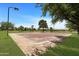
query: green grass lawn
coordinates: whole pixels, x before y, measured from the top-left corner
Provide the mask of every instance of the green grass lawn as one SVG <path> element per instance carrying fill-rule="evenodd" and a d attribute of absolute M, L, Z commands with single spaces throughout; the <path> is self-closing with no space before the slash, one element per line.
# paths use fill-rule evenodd
<path fill-rule="evenodd" d="M 0 56 L 23 56 L 24 54 L 16 44 L 10 37 L 7 37 L 7 35 L 5 31 L 0 31 Z"/>
<path fill-rule="evenodd" d="M 45 56 L 76 56 L 74 55 L 79 56 L 79 35 L 75 34 L 74 34 L 69 37 L 65 38 L 63 42 L 61 43 L 57 43 L 57 46 L 53 48 L 48 48 L 48 50 L 43 54 L 40 55 Z M 5 56 L 20 56 L 24 55 L 24 54 L 16 44 L 10 37 L 7 37 L 7 35 L 5 31 L 0 31 L 0 55 Z"/>
<path fill-rule="evenodd" d="M 45 56 L 79 56 L 79 35 L 75 34 L 73 34 L 69 37 L 65 38 L 63 42 L 62 43 L 58 43 L 56 47 L 52 48 L 48 48 L 48 50 L 43 54 L 40 55 Z"/>

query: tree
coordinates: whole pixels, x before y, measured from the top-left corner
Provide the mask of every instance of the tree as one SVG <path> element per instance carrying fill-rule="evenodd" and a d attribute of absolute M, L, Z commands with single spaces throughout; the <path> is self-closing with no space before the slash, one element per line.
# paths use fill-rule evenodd
<path fill-rule="evenodd" d="M 0 23 L 1 25 L 1 30 L 7 30 L 7 28 L 9 28 L 9 30 L 13 30 L 14 28 L 14 23 L 13 25 L 10 21 L 9 23 L 7 22 L 2 22 Z M 8 24 L 8 27 L 7 26 Z"/>
<path fill-rule="evenodd" d="M 69 30 L 70 31 L 77 31 L 77 26 L 71 22 L 67 22 L 66 25 L 66 26 Z"/>
<path fill-rule="evenodd" d="M 24 31 L 27 31 L 27 27 L 26 28 L 25 26 Z"/>
<path fill-rule="evenodd" d="M 18 27 L 14 27 L 14 30 L 18 30 Z"/>
<path fill-rule="evenodd" d="M 55 4 L 51 3 L 47 3 L 45 4 L 38 4 L 38 7 L 39 5 L 42 9 L 42 13 L 44 13 L 41 15 L 46 16 L 47 12 L 49 13 L 49 17 L 50 15 L 52 19 L 52 23 L 54 24 L 59 21 L 63 22 L 61 21 L 65 20 L 68 21 L 76 25 L 77 27 L 77 31 L 79 35 L 79 4 L 72 4 L 74 3 L 70 4 L 59 4 L 53 3 Z"/>
<path fill-rule="evenodd" d="M 51 28 L 50 26 L 50 32 L 54 31 L 53 30 L 52 26 Z"/>
<path fill-rule="evenodd" d="M 24 29 L 24 27 L 22 25 L 17 28 L 21 31 L 25 30 Z"/>
<path fill-rule="evenodd" d="M 39 24 L 39 28 L 43 29 L 43 33 L 44 31 L 44 29 L 48 28 L 48 26 L 46 21 L 42 19 L 41 21 L 40 19 L 38 26 Z"/>

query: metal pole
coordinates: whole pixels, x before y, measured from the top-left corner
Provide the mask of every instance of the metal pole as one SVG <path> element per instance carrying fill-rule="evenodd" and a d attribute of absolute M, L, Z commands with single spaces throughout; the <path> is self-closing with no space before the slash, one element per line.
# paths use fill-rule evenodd
<path fill-rule="evenodd" d="M 12 7 L 8 7 L 8 11 L 7 22 L 7 35 L 8 37 L 9 27 L 9 16 L 10 8 L 14 8 L 14 9 L 18 10 L 18 8 Z"/>
<path fill-rule="evenodd" d="M 8 8 L 8 12 L 7 23 L 7 35 L 8 37 L 8 33 L 9 25 L 9 6 Z"/>

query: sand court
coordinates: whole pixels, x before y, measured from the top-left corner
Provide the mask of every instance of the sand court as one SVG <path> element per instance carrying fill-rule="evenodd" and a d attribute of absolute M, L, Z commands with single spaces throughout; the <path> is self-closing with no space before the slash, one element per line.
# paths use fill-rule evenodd
<path fill-rule="evenodd" d="M 57 33 L 43 32 L 27 32 L 25 33 L 9 33 L 9 34 L 14 41 L 22 51 L 23 51 L 25 55 L 37 55 L 36 52 L 43 52 L 46 51 L 47 47 L 55 47 L 56 46 L 55 42 L 58 42 L 62 40 L 62 37 L 65 37 L 71 35 L 67 33 Z M 39 51 L 37 51 L 37 50 L 38 50 Z"/>

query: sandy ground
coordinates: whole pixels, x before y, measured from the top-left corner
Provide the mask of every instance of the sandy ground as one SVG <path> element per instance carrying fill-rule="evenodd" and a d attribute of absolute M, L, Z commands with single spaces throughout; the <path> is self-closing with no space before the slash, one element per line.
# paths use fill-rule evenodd
<path fill-rule="evenodd" d="M 9 34 L 19 47 L 24 53 L 26 55 L 38 55 L 36 54 L 45 52 L 48 47 L 55 47 L 56 46 L 55 42 L 60 42 L 64 36 L 65 37 L 70 35 L 72 34 L 64 33 L 57 33 L 43 32 L 45 33 L 39 32 L 31 32 L 27 33 L 9 33 Z"/>

